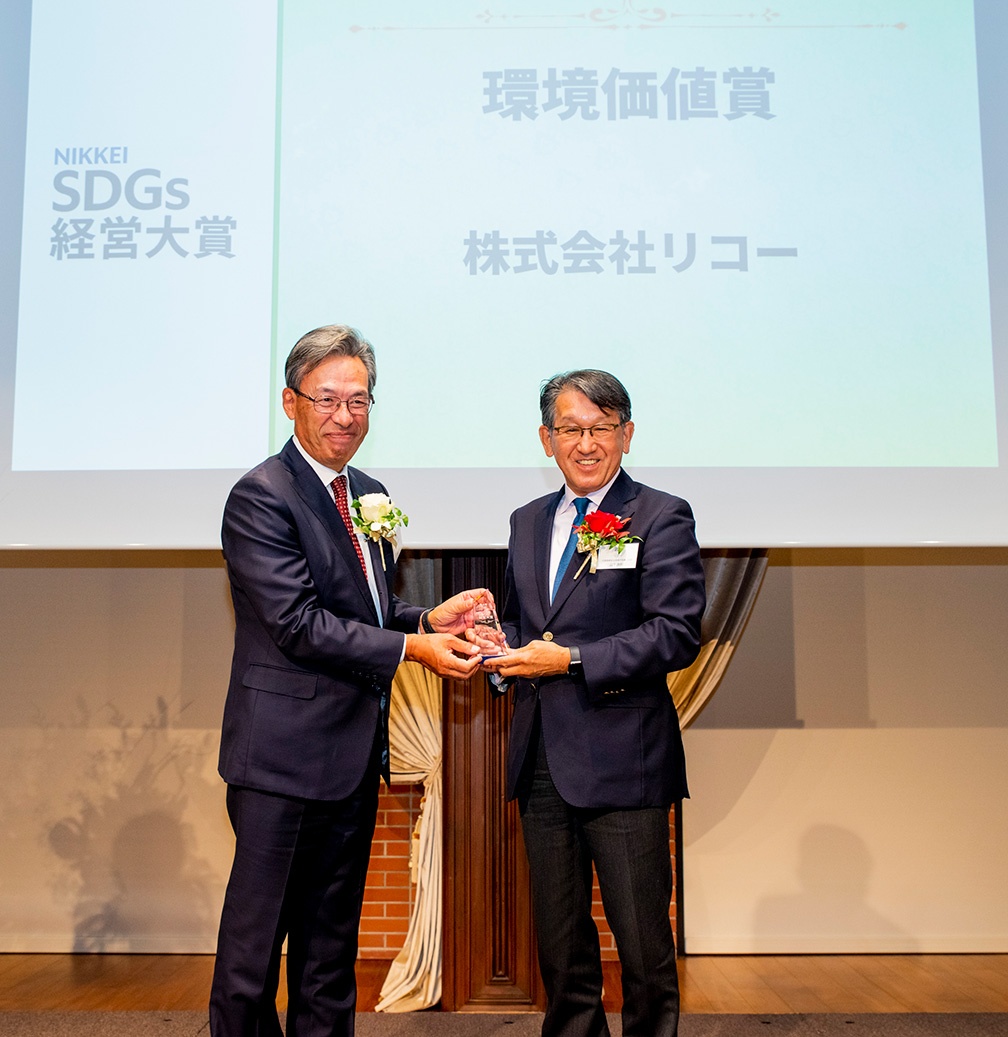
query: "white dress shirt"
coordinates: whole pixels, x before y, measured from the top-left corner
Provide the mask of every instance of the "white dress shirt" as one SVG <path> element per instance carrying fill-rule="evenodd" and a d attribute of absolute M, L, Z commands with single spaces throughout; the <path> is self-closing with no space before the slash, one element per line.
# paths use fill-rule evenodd
<path fill-rule="evenodd" d="M 565 485 L 564 496 L 557 508 L 554 516 L 552 537 L 549 558 L 549 588 L 553 588 L 560 561 L 569 539 L 572 525 L 576 516 L 575 500 L 580 496 Z M 590 502 L 586 513 L 589 514 L 597 510 L 602 501 L 619 474 L 620 468 L 612 479 L 603 486 L 587 495 Z"/>

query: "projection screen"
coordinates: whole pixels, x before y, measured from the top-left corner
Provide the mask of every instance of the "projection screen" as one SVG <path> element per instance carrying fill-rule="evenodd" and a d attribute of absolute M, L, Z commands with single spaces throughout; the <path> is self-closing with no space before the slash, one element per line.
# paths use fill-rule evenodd
<path fill-rule="evenodd" d="M 408 547 L 502 547 L 510 510 L 560 484 L 538 441 L 540 381 L 571 367 L 604 367 L 620 376 L 632 396 L 636 429 L 627 466 L 634 476 L 690 500 L 704 546 L 1008 544 L 1006 260 L 1005 6 L 994 0 L 792 0 L 776 5 L 698 0 L 687 5 L 468 3 L 180 0 L 167 8 L 128 0 L 10 0 L 0 17 L 5 137 L 0 225 L 0 545 L 38 547 L 218 547 L 221 507 L 236 477 L 282 446 L 292 430 L 279 405 L 285 355 L 302 332 L 333 321 L 355 325 L 375 346 L 379 369 L 369 435 L 353 462 L 381 478 L 409 517 Z"/>

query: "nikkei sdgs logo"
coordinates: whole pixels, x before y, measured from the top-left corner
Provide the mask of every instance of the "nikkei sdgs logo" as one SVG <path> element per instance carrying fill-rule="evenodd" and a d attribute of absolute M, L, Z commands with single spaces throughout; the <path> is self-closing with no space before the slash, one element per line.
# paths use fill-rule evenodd
<path fill-rule="evenodd" d="M 53 177 L 53 211 L 58 214 L 49 231 L 50 256 L 56 260 L 123 260 L 152 259 L 163 252 L 170 257 L 202 259 L 212 255 L 233 259 L 233 236 L 238 222 L 233 217 L 201 214 L 193 219 L 188 177 L 170 176 L 152 165 L 129 170 L 129 149 L 127 145 L 54 148 L 54 164 L 60 168 Z"/>

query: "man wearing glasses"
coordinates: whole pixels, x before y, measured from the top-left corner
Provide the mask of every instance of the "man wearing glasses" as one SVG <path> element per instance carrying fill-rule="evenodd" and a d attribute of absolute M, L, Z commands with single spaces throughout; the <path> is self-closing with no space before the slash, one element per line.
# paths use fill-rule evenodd
<path fill-rule="evenodd" d="M 394 596 L 395 559 L 354 530 L 347 503 L 366 493 L 386 493 L 383 485 L 348 464 L 368 432 L 376 373 L 373 348 L 351 328 L 335 325 L 313 330 L 298 341 L 288 357 L 282 401 L 295 433 L 281 451 L 238 480 L 224 510 L 222 539 L 236 621 L 232 671 L 224 712 L 219 770 L 227 785 L 227 808 L 236 838 L 235 856 L 223 907 L 210 1004 L 213 1037 L 282 1037 L 276 1006 L 282 943 L 287 939 L 287 1034 L 352 1035 L 356 994 L 354 970 L 363 892 L 376 816 L 379 773 L 388 781 L 388 710 L 392 677 L 403 658 L 418 661 L 440 676 L 466 679 L 478 667 L 477 648 L 457 636 L 470 626 L 473 603 L 485 592 L 464 591 L 426 613 Z"/>
<path fill-rule="evenodd" d="M 698 653 L 705 584 L 691 510 L 686 501 L 634 481 L 620 466 L 634 433 L 629 396 L 621 383 L 606 371 L 580 370 L 554 376 L 541 389 L 541 442 L 564 475 L 564 488 L 520 508 L 512 515 L 502 624 L 510 649 L 501 657 L 485 661 L 499 687 L 513 686 L 514 705 L 508 756 L 507 795 L 518 800 L 530 869 L 540 968 L 548 998 L 543 1037 L 595 1037 L 609 1033 L 602 1005 L 602 976 L 598 934 L 591 917 L 593 863 L 622 968 L 624 1037 L 668 1037 L 677 1031 L 679 1001 L 675 946 L 669 918 L 672 883 L 668 821 L 670 805 L 687 795 L 684 755 L 677 715 L 666 685 L 666 673 L 689 666 Z M 618 515 L 633 538 L 622 549 L 600 547 L 594 573 L 576 549 L 575 527 L 594 511 Z"/>

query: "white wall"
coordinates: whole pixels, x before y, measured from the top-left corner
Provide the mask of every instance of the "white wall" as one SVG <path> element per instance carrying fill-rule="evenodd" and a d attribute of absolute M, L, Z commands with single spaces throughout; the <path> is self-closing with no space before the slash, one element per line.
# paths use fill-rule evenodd
<path fill-rule="evenodd" d="M 1008 950 L 1008 832 L 1003 801 L 1008 784 L 1008 636 L 1008 550 L 774 552 L 757 607 L 722 686 L 686 738 L 692 796 L 684 810 L 687 951 Z M 216 765 L 218 731 L 230 657 L 232 621 L 223 567 L 216 553 L 0 553 L 0 951 L 212 951 L 232 845 Z"/>
<path fill-rule="evenodd" d="M 0 555 L 0 951 L 212 951 L 232 845 L 216 763 L 221 710 L 227 683 L 233 622 L 220 555 L 207 554 L 31 554 L 22 568 L 15 552 Z"/>
<path fill-rule="evenodd" d="M 998 550 L 774 551 L 754 614 L 716 697 L 685 736 L 692 795 L 684 809 L 684 909 L 687 953 L 1008 951 L 1008 828 L 1004 800 L 1008 782 L 1008 551 Z"/>

